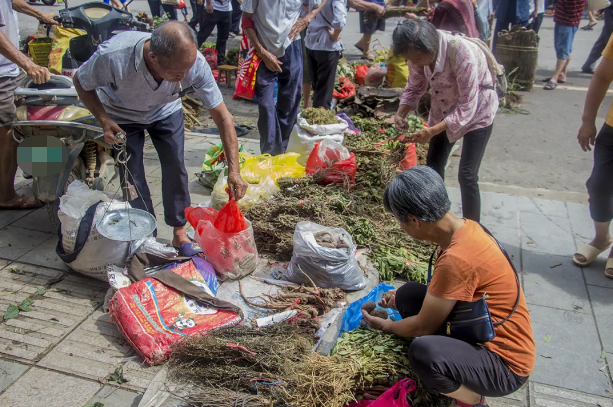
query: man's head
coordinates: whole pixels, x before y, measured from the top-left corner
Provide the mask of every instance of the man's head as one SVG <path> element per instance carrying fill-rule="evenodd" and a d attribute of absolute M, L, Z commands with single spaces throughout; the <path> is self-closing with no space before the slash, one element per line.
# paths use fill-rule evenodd
<path fill-rule="evenodd" d="M 443 180 L 437 172 L 426 166 L 416 166 L 408 170 L 404 171 L 391 181 L 384 194 L 384 207 L 398 219 L 403 230 L 412 237 L 423 240 L 429 227 L 434 223 L 442 219 L 450 209 L 451 205 Z"/>
<path fill-rule="evenodd" d="M 400 55 L 413 64 L 417 66 L 422 66 L 429 65 L 435 61 L 438 55 L 439 41 L 439 35 L 437 29 L 429 22 L 418 19 L 413 19 L 405 21 L 397 26 L 393 33 L 392 39 L 393 43 L 392 47 L 395 54 Z"/>
<path fill-rule="evenodd" d="M 166 81 L 177 82 L 183 79 L 188 73 L 196 61 L 198 51 L 197 46 L 196 34 L 188 25 L 174 21 L 170 21 L 161 25 L 154 30 L 151 36 L 148 56 L 153 65 L 153 69 Z"/>

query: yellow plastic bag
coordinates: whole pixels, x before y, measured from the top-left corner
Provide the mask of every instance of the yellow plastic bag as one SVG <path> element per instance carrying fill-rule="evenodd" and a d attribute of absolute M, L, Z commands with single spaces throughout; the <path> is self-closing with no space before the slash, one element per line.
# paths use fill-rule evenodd
<path fill-rule="evenodd" d="M 254 206 L 265 202 L 272 197 L 272 195 L 279 190 L 274 180 L 267 178 L 256 184 L 249 184 L 248 188 L 244 197 L 237 202 L 241 211 L 247 210 Z M 227 187 L 227 178 L 221 172 L 211 194 L 211 207 L 218 210 L 229 200 L 228 194 L 225 191 Z"/>
<path fill-rule="evenodd" d="M 407 85 L 409 71 L 407 61 L 403 57 L 398 55 L 394 55 L 391 51 L 387 63 L 387 80 L 391 87 L 398 88 L 405 88 Z"/>
<path fill-rule="evenodd" d="M 62 59 L 66 51 L 69 47 L 70 39 L 82 35 L 86 34 L 84 31 L 79 29 L 65 28 L 58 26 L 55 29 L 55 34 L 53 40 L 52 49 L 49 55 L 49 70 L 55 74 L 62 74 Z"/>
<path fill-rule="evenodd" d="M 287 153 L 279 155 L 273 157 L 268 154 L 261 155 L 245 160 L 241 170 L 241 175 L 246 182 L 253 184 L 261 183 L 262 180 L 272 179 L 275 183 L 278 178 L 287 177 L 299 178 L 305 176 L 305 168 L 296 162 L 300 154 L 294 153 Z"/>

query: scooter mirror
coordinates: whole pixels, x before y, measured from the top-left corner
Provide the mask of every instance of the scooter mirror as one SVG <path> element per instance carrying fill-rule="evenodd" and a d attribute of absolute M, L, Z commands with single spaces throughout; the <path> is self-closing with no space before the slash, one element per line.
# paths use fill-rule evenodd
<path fill-rule="evenodd" d="M 64 0 L 65 8 L 67 10 L 69 6 L 68 5 L 68 0 Z"/>

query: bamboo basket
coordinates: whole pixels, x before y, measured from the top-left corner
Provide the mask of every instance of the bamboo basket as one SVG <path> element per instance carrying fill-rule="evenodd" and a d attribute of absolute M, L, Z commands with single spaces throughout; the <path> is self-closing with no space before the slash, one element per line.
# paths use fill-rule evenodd
<path fill-rule="evenodd" d="M 499 33 L 496 43 L 495 55 L 498 62 L 504 66 L 507 75 L 513 72 L 509 79 L 509 83 L 514 82 L 521 87 L 521 91 L 531 91 L 534 85 L 538 61 L 538 52 L 539 36 L 532 30 L 527 30 L 524 28 L 513 27 L 511 31 L 504 31 Z"/>

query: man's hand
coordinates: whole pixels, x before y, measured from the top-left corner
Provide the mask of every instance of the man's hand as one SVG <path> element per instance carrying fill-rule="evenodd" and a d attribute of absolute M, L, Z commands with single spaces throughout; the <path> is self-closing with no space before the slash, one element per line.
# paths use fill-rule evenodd
<path fill-rule="evenodd" d="M 31 77 L 35 84 L 40 84 L 48 82 L 50 79 L 50 73 L 48 69 L 35 64 L 32 61 L 25 69 L 27 75 Z"/>
<path fill-rule="evenodd" d="M 262 48 L 258 54 L 269 70 L 273 72 L 282 72 L 282 67 L 281 69 L 282 62 L 279 61 L 275 55 L 268 51 Z"/>
<path fill-rule="evenodd" d="M 335 42 L 340 40 L 341 38 L 341 32 L 340 30 L 328 29 L 328 33 L 331 40 Z"/>
<path fill-rule="evenodd" d="M 207 1 L 205 7 L 205 11 L 210 14 L 212 14 L 214 11 L 213 5 L 211 1 Z"/>
<path fill-rule="evenodd" d="M 116 142 L 116 134 L 120 133 L 121 135 L 126 133 L 121 129 L 117 123 L 110 119 L 105 119 L 102 126 L 104 133 L 104 139 L 107 144 L 112 145 Z"/>
<path fill-rule="evenodd" d="M 580 145 L 583 151 L 588 152 L 586 151 L 591 151 L 591 146 L 595 146 L 595 140 L 597 133 L 597 129 L 594 123 L 583 123 L 579 131 L 577 138 Z"/>
<path fill-rule="evenodd" d="M 247 190 L 248 186 L 247 182 L 242 179 L 239 172 L 230 172 L 228 175 L 228 185 L 230 193 L 230 197 L 234 198 L 237 201 L 244 197 Z"/>
<path fill-rule="evenodd" d="M 389 332 L 389 325 L 393 322 L 388 319 L 384 319 L 372 316 L 362 309 L 362 314 L 366 323 L 372 328 L 375 329 L 380 330 L 384 332 Z"/>
<path fill-rule="evenodd" d="M 538 16 L 538 12 L 536 9 L 531 15 L 532 17 L 536 19 Z"/>
<path fill-rule="evenodd" d="M 372 4 L 372 8 L 371 11 L 374 11 L 376 14 L 378 18 L 382 18 L 385 14 L 385 7 L 381 6 L 377 4 Z"/>
<path fill-rule="evenodd" d="M 295 24 L 292 28 L 289 34 L 289 37 L 292 41 L 296 39 L 304 29 L 306 29 L 310 23 L 312 19 L 309 15 L 308 15 L 303 18 L 299 18 Z"/>
<path fill-rule="evenodd" d="M 39 20 L 46 24 L 51 25 L 57 25 L 59 24 L 58 21 L 54 20 L 54 17 L 56 17 L 56 14 L 54 13 L 43 13 L 42 16 L 43 17 Z"/>
<path fill-rule="evenodd" d="M 425 128 L 412 134 L 407 137 L 410 142 L 422 144 L 427 143 L 436 135 L 438 134 L 434 126 L 431 128 Z"/>

